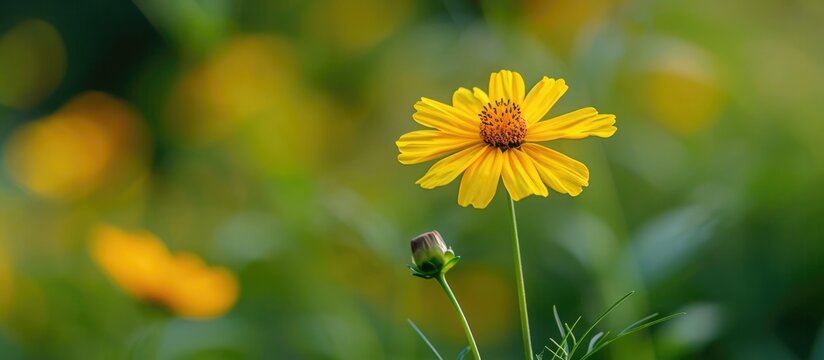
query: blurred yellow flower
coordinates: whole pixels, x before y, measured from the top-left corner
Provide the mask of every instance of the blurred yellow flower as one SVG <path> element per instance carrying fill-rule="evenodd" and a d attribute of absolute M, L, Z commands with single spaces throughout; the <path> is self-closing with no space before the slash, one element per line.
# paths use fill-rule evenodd
<path fill-rule="evenodd" d="M 125 101 L 101 92 L 89 91 L 77 95 L 53 113 L 43 118 L 23 124 L 12 133 L 5 145 L 4 162 L 10 178 L 34 195 L 49 200 L 75 200 L 108 189 L 115 190 L 136 178 L 144 172 L 149 156 L 149 141 L 143 118 Z"/>
<path fill-rule="evenodd" d="M 632 64 L 638 67 L 627 73 L 623 82 L 626 89 L 625 93 L 634 95 L 634 100 L 639 108 L 651 119 L 660 123 L 677 135 L 688 136 L 696 134 L 706 129 L 716 121 L 724 105 L 725 99 L 723 88 L 719 80 L 714 57 L 705 49 L 680 39 L 664 37 L 653 37 L 639 42 L 641 47 L 633 54 Z"/>
<path fill-rule="evenodd" d="M 275 105 L 272 103 L 289 92 L 287 90 L 296 83 L 295 75 L 297 63 L 290 43 L 278 37 L 269 35 L 247 35 L 230 40 L 206 61 L 186 73 L 173 90 L 169 104 L 167 124 L 173 132 L 197 143 L 206 143 L 227 137 L 249 122 L 267 115 Z"/>
<path fill-rule="evenodd" d="M 510 196 L 516 201 L 533 194 L 548 197 L 547 185 L 557 192 L 577 196 L 588 183 L 589 171 L 585 165 L 556 151 L 535 143 L 559 139 L 581 139 L 589 136 L 610 137 L 616 131 L 614 114 L 600 114 L 591 106 L 546 120 L 540 121 L 568 88 L 563 79 L 553 79 L 545 77 L 527 93 L 520 73 L 505 70 L 490 75 L 489 94 L 478 88 L 471 90 L 460 88 L 454 93 L 451 106 L 428 98 L 423 98 L 415 104 L 416 113 L 412 117 L 417 123 L 433 129 L 413 131 L 402 136 L 396 143 L 400 152 L 398 159 L 403 164 L 416 164 L 447 156 L 434 164 L 425 175 L 416 182 L 423 188 L 430 189 L 448 184 L 463 173 L 457 201 L 462 206 L 471 205 L 476 208 L 485 208 L 494 196 L 501 176 Z"/>
<path fill-rule="evenodd" d="M 147 232 L 129 233 L 108 225 L 99 227 L 93 235 L 91 252 L 94 259 L 112 280 L 125 291 L 136 298 L 163 306 L 179 316 L 198 319 L 217 317 L 229 311 L 238 298 L 238 285 L 233 274 L 225 268 L 208 266 L 195 254 L 181 253 L 172 255 L 164 244 L 152 234 Z"/>
<path fill-rule="evenodd" d="M 324 97 L 307 87 L 300 77 L 302 65 L 294 46 L 288 39 L 270 34 L 242 34 L 228 41 L 205 61 L 185 73 L 171 91 L 164 122 L 170 133 L 185 144 L 198 146 L 229 145 L 231 153 L 245 157 L 243 162 L 274 175 L 293 175 L 313 170 L 321 162 L 325 143 L 323 121 L 328 118 Z M 279 134 L 278 141 L 272 141 L 272 133 Z"/>
<path fill-rule="evenodd" d="M 592 46 L 592 32 L 599 27 L 607 26 L 627 0 L 590 0 L 566 1 L 524 0 L 522 8 L 524 16 L 524 24 L 531 34 L 535 35 L 554 51 L 567 58 L 571 57 L 576 48 L 587 46 Z"/>
<path fill-rule="evenodd" d="M 372 48 L 401 28 L 405 26 L 416 12 L 417 2 L 406 0 L 397 0 L 389 2 L 378 0 L 322 0 L 311 3 L 312 11 L 304 18 L 303 25 L 307 33 L 324 41 L 328 49 L 342 52 L 346 55 L 358 55 Z"/>

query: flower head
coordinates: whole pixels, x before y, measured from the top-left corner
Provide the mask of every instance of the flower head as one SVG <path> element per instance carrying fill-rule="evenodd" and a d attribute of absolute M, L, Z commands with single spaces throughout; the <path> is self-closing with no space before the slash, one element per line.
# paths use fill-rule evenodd
<path fill-rule="evenodd" d="M 163 243 L 153 235 L 145 232 L 129 233 L 111 226 L 101 226 L 94 234 L 92 244 L 92 256 L 111 279 L 126 292 L 141 300 L 163 306 L 180 316 L 190 318 L 210 318 L 222 315 L 234 305 L 238 296 L 238 287 L 234 275 L 226 269 L 217 267 L 209 267 L 196 255 L 185 253 L 172 255 Z"/>
<path fill-rule="evenodd" d="M 546 197 L 549 193 L 547 186 L 557 192 L 577 196 L 588 183 L 589 171 L 585 165 L 563 154 L 537 143 L 559 139 L 581 139 L 589 136 L 610 137 L 616 131 L 614 114 L 600 114 L 592 107 L 583 108 L 566 114 L 542 120 L 568 88 L 563 79 L 553 79 L 545 77 L 527 93 L 520 73 L 504 70 L 490 75 L 489 94 L 478 88 L 472 89 L 460 88 L 454 93 L 451 106 L 425 97 L 415 104 L 414 121 L 431 129 L 414 131 L 403 135 L 396 143 L 400 152 L 398 159 L 403 164 L 416 164 L 440 158 L 417 183 L 423 188 L 430 189 L 448 184 L 462 174 L 458 198 L 460 206 L 486 207 L 494 196 L 501 177 L 510 196 L 516 201 L 533 194 Z"/>
<path fill-rule="evenodd" d="M 412 258 L 414 266 L 410 267 L 414 275 L 425 278 L 431 278 L 443 273 L 445 273 L 459 261 L 460 257 L 455 255 L 451 248 L 447 247 L 439 232 L 435 231 L 431 231 L 418 236 L 411 241 Z"/>

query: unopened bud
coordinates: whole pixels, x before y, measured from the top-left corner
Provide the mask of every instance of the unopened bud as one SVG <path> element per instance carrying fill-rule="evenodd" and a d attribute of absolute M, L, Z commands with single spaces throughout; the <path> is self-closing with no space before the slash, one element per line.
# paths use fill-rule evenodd
<path fill-rule="evenodd" d="M 412 260 L 414 265 L 410 267 L 414 275 L 425 278 L 431 278 L 446 272 L 457 263 L 460 257 L 454 255 L 453 251 L 447 247 L 441 235 L 436 231 L 431 231 L 418 236 L 411 241 Z"/>

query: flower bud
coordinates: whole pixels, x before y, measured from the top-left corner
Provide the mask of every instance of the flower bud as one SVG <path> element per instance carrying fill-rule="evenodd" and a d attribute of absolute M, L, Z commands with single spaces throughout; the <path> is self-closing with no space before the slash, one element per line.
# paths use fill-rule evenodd
<path fill-rule="evenodd" d="M 431 278 L 446 272 L 457 263 L 460 257 L 454 255 L 453 251 L 447 247 L 441 235 L 436 231 L 431 231 L 418 236 L 411 241 L 412 260 L 414 265 L 410 267 L 414 275 L 425 278 Z"/>

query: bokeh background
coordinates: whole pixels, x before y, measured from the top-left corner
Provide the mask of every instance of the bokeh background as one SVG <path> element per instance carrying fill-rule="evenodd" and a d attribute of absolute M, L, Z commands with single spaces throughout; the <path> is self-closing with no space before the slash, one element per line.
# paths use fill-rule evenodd
<path fill-rule="evenodd" d="M 824 94 L 824 2 L 813 0 L 708 1 L 589 0 L 585 1 L 239 0 L 30 1 L 0 1 L 0 359 L 74 359 L 115 358 L 430 359 L 430 354 L 405 321 L 412 318 L 449 359 L 463 348 L 462 331 L 437 284 L 409 276 L 408 240 L 419 233 L 437 228 L 464 259 L 449 275 L 485 354 L 490 360 L 521 356 L 507 201 L 502 191 L 485 211 L 458 207 L 456 184 L 427 192 L 413 184 L 428 167 L 399 165 L 394 141 L 403 133 L 421 128 L 411 120 L 412 106 L 421 95 L 448 102 L 457 86 L 486 88 L 489 73 L 504 68 L 521 72 L 530 86 L 544 75 L 565 78 L 571 87 L 551 115 L 590 105 L 618 117 L 615 137 L 550 144 L 589 165 L 591 185 L 578 197 L 529 198 L 517 203 L 535 348 L 556 336 L 552 304 L 570 321 L 581 313 L 587 322 L 628 290 L 638 291 L 602 328 L 617 330 L 648 313 L 686 311 L 689 315 L 617 343 L 601 359 L 824 359 L 824 121 L 820 105 Z M 195 253 L 211 265 L 227 267 L 236 277 L 241 291 L 234 308 L 220 318 L 202 321 L 163 315 L 123 292 L 90 256 L 90 236 L 99 224 L 155 233 L 171 250 Z"/>

